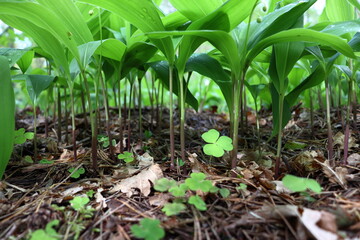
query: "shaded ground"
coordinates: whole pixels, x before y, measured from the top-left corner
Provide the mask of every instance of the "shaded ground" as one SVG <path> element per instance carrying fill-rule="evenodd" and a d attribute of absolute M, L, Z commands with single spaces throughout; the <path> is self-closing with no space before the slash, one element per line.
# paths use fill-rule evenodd
<path fill-rule="evenodd" d="M 247 125 L 239 136 L 239 142 L 241 151 L 238 155 L 238 168 L 229 172 L 229 156 L 211 159 L 203 154 L 201 134 L 210 129 L 215 128 L 223 135 L 229 135 L 229 124 L 227 116 L 209 112 L 197 113 L 187 110 L 186 145 L 188 160 L 184 166 L 171 170 L 169 162 L 168 113 L 164 110 L 161 124 L 162 128 L 158 129 L 149 109 L 143 109 L 143 129 L 151 131 L 153 136 L 144 139 L 143 144 L 139 143 L 138 112 L 132 112 L 130 143 L 134 152 L 143 157 L 134 163 L 126 165 L 120 160 L 109 157 L 109 149 L 99 143 L 98 154 L 99 172 L 92 170 L 90 143 L 90 130 L 80 116 L 77 120 L 79 150 L 77 163 L 72 156 L 71 145 L 66 143 L 65 129 L 63 129 L 63 142 L 58 144 L 56 135 L 57 123 L 50 123 L 49 139 L 44 136 L 44 119 L 40 117 L 39 131 L 39 157 L 32 164 L 22 160 L 25 155 L 34 156 L 33 145 L 31 141 L 15 148 L 13 158 L 8 167 L 4 179 L 0 186 L 0 239 L 28 239 L 31 231 L 45 227 L 50 220 L 59 219 L 60 223 L 55 229 L 65 239 L 75 239 L 77 232 L 80 239 L 133 239 L 130 226 L 139 222 L 143 218 L 158 218 L 166 231 L 166 239 L 322 239 L 353 238 L 360 237 L 360 163 L 359 148 L 356 144 L 359 139 L 359 133 L 354 131 L 350 147 L 350 156 L 346 165 L 341 165 L 343 153 L 343 143 L 341 122 L 334 111 L 333 118 L 336 166 L 331 167 L 326 160 L 326 146 L 327 140 L 325 119 L 318 113 L 315 117 L 314 133 L 311 129 L 306 112 L 300 108 L 296 117 L 287 127 L 282 141 L 289 146 L 284 148 L 281 168 L 282 176 L 278 179 L 274 179 L 273 167 L 275 159 L 276 139 L 268 141 L 271 131 L 271 118 L 267 112 L 261 113 L 261 140 L 257 138 L 254 115 L 249 112 Z M 153 166 L 158 164 L 164 176 L 182 182 L 191 171 L 200 171 L 205 173 L 216 186 L 229 189 L 231 193 L 226 199 L 217 194 L 207 194 L 201 195 L 207 204 L 207 211 L 200 211 L 191 205 L 179 215 L 168 217 L 161 210 L 163 204 L 171 197 L 167 194 L 157 192 L 152 187 L 149 193 L 141 186 L 130 191 L 119 188 L 121 181 L 131 178 Z M 307 194 L 291 193 L 282 187 L 279 180 L 287 173 L 315 179 L 321 184 L 324 191 L 320 194 Z M 69 202 L 76 196 L 84 195 L 92 190 L 93 194 L 88 205 L 94 209 L 89 216 L 82 215 L 71 207 Z M 18 114 L 17 126 L 32 131 L 32 119 L 26 111 Z M 119 141 L 116 109 L 111 111 L 113 119 L 111 129 L 115 139 Z M 77 179 L 70 178 L 69 167 L 84 168 L 86 172 Z M 55 160 L 50 164 L 42 164 L 38 162 L 42 159 Z M 305 144 L 303 149 L 294 150 L 295 146 L 299 143 Z M 237 189 L 240 183 L 247 184 L 247 189 Z M 128 139 L 128 133 L 124 130 L 125 144 Z M 119 143 L 114 151 L 119 153 Z M 103 114 L 101 126 L 105 126 Z M 176 137 L 177 149 L 181 149 Z M 179 128 L 176 121 L 176 136 Z M 100 128 L 100 133 L 105 135 L 105 131 Z"/>

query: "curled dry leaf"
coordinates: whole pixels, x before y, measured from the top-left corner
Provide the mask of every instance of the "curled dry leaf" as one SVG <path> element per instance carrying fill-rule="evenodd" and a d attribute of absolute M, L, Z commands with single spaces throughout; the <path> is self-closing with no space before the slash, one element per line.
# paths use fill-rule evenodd
<path fill-rule="evenodd" d="M 141 169 L 141 167 L 146 167 L 154 164 L 154 159 L 153 157 L 148 154 L 150 153 L 145 152 L 144 154 L 140 156 L 141 155 L 137 156 L 138 163 L 139 161 L 138 165 Z"/>
<path fill-rule="evenodd" d="M 359 166 L 360 164 L 360 155 L 359 153 L 355 153 L 353 154 L 352 154 L 348 157 L 347 162 L 350 166 Z"/>
<path fill-rule="evenodd" d="M 325 160 L 323 156 L 319 152 L 313 151 L 305 151 L 296 156 L 295 158 L 291 163 L 292 167 L 298 171 L 304 172 L 307 173 L 316 171 L 322 168 L 318 161 L 322 162 Z"/>
<path fill-rule="evenodd" d="M 100 204 L 99 206 L 100 210 L 102 208 L 107 208 L 106 197 L 105 199 L 101 193 L 103 190 L 103 188 L 98 188 L 96 194 L 95 193 L 96 202 Z"/>
<path fill-rule="evenodd" d="M 337 167 L 335 170 L 335 171 L 332 169 L 328 160 L 325 161 L 325 162 L 321 164 L 324 172 L 331 182 L 336 183 L 338 183 L 341 187 L 345 188 L 347 183 L 346 178 L 347 173 L 347 169 L 342 167 Z"/>
<path fill-rule="evenodd" d="M 341 148 L 339 149 L 344 149 L 344 134 L 342 132 L 337 132 L 333 138 L 334 140 L 334 146 L 338 145 Z M 350 134 L 349 138 L 348 147 L 349 149 L 358 147 L 360 145 L 356 144 L 356 140 L 355 138 L 351 136 L 351 131 Z"/>
<path fill-rule="evenodd" d="M 157 164 L 153 164 L 155 165 L 152 165 L 148 168 L 143 170 L 139 173 L 138 174 L 128 178 L 121 181 L 113 187 L 110 191 L 110 193 L 120 191 L 127 194 L 128 197 L 132 196 L 132 195 L 136 190 L 134 189 L 139 189 L 141 193 L 145 196 L 149 195 L 151 191 L 151 183 L 155 184 L 155 181 L 163 177 L 163 174 L 161 169 L 159 165 Z"/>

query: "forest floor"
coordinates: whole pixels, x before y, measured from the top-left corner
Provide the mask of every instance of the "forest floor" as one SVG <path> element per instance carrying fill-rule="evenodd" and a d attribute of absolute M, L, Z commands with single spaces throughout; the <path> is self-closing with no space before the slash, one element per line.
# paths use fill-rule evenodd
<path fill-rule="evenodd" d="M 230 170 L 228 153 L 221 158 L 211 158 L 203 153 L 202 147 L 205 143 L 200 135 L 210 129 L 216 129 L 223 135 L 229 136 L 229 122 L 227 116 L 209 111 L 198 113 L 188 109 L 186 128 L 186 165 L 170 168 L 169 151 L 169 131 L 168 110 L 164 109 L 160 130 L 149 108 L 144 108 L 143 117 L 143 142 L 139 143 L 138 111 L 132 111 L 130 138 L 128 132 L 124 131 L 125 146 L 130 140 L 131 150 L 137 157 L 133 163 L 127 164 L 116 158 L 119 151 L 119 127 L 116 110 L 111 110 L 111 132 L 117 142 L 113 159 L 103 141 L 98 143 L 98 171 L 93 170 L 91 159 L 91 129 L 80 116 L 76 117 L 78 149 L 78 160 L 74 161 L 71 142 L 70 121 L 62 121 L 62 143 L 57 142 L 57 122 L 50 121 L 48 137 L 44 134 L 45 118 L 39 116 L 38 139 L 39 154 L 35 160 L 32 140 L 16 147 L 3 179 L 0 183 L 0 239 L 34 239 L 34 230 L 45 229 L 42 233 L 48 236 L 54 231 L 61 236 L 47 239 L 134 239 L 130 228 L 144 218 L 159 219 L 166 233 L 165 239 L 346 239 L 360 239 L 360 163 L 359 132 L 353 129 L 349 145 L 349 157 L 347 163 L 343 164 L 344 139 L 341 119 L 335 110 L 332 115 L 335 167 L 327 162 L 327 135 L 326 122 L 322 114 L 315 113 L 313 131 L 310 126 L 308 113 L 302 108 L 297 109 L 296 114 L 284 131 L 281 171 L 280 178 L 274 179 L 274 166 L 276 150 L 276 137 L 268 141 L 272 130 L 271 113 L 262 110 L 260 118 L 260 142 L 257 136 L 254 113 L 247 114 L 247 126 L 240 131 L 237 169 Z M 155 191 L 153 185 L 155 180 L 164 177 L 181 182 L 185 180 L 191 172 L 204 172 L 217 187 L 230 189 L 230 195 L 224 197 L 217 193 L 197 193 L 207 203 L 207 211 L 200 211 L 188 203 L 186 209 L 176 216 L 166 216 L 161 207 L 173 198 L 170 194 Z M 319 195 L 312 192 L 294 193 L 283 187 L 281 180 L 285 173 L 315 179 L 323 188 Z M 22 127 L 31 132 L 33 119 L 28 110 L 17 114 L 17 129 Z M 82 210 L 76 211 L 71 201 L 77 196 L 87 196 L 90 200 Z M 180 157 L 179 131 L 178 120 L 175 121 L 176 155 Z M 77 178 L 71 177 L 70 167 L 86 170 Z M 26 155 L 33 157 L 34 163 L 23 161 Z M 100 118 L 101 126 L 106 126 L 103 111 Z M 60 221 L 51 228 L 48 223 L 56 219 Z M 68 124 L 69 133 L 66 141 L 66 124 Z M 100 129 L 100 134 L 106 135 L 105 129 Z"/>

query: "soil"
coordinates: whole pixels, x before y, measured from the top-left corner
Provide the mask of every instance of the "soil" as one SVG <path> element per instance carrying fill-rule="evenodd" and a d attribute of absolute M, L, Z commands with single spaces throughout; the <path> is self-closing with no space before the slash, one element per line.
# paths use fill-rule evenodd
<path fill-rule="evenodd" d="M 134 163 L 126 164 L 116 156 L 120 153 L 120 133 L 117 109 L 111 109 L 111 134 L 117 143 L 112 157 L 108 147 L 99 142 L 97 159 L 98 169 L 94 170 L 91 160 L 91 130 L 80 114 L 76 119 L 77 161 L 73 157 L 71 138 L 71 119 L 62 121 L 62 140 L 58 142 L 57 119 L 48 119 L 49 135 L 45 137 L 45 118 L 39 113 L 38 138 L 38 156 L 34 156 L 33 142 L 29 140 L 21 145 L 17 145 L 0 186 L 0 239 L 28 239 L 36 229 L 44 229 L 49 222 L 55 219 L 61 221 L 53 228 L 65 239 L 135 239 L 129 228 L 144 218 L 158 218 L 166 232 L 165 239 L 352 239 L 360 238 L 360 176 L 359 133 L 353 125 L 347 162 L 343 161 L 344 147 L 343 124 L 337 110 L 332 113 L 335 161 L 327 162 L 327 135 L 326 122 L 322 113 L 315 113 L 314 126 L 310 126 L 308 111 L 299 107 L 293 114 L 293 118 L 284 131 L 280 176 L 275 179 L 274 170 L 276 147 L 276 138 L 270 138 L 272 129 L 271 112 L 264 110 L 260 112 L 260 139 L 257 134 L 255 115 L 249 110 L 244 126 L 240 130 L 237 169 L 230 169 L 229 154 L 225 154 L 222 158 L 211 158 L 203 153 L 201 134 L 210 129 L 216 129 L 223 135 L 230 136 L 228 115 L 205 111 L 199 114 L 192 110 L 187 110 L 186 135 L 186 160 L 183 166 L 170 167 L 168 109 L 163 110 L 160 126 L 150 108 L 143 108 L 142 131 L 153 135 L 139 133 L 138 110 L 131 110 L 131 121 L 124 124 L 124 150 L 133 152 L 138 158 Z M 200 211 L 188 203 L 186 210 L 175 216 L 166 216 L 162 209 L 163 204 L 171 198 L 170 194 L 154 191 L 152 179 L 146 180 L 148 189 L 138 182 L 138 186 L 126 190 L 118 185 L 126 179 L 131 179 L 155 165 L 160 166 L 162 176 L 183 182 L 191 172 L 203 172 L 217 187 L 230 189 L 230 195 L 226 197 L 217 194 L 197 192 L 207 204 L 207 211 Z M 323 187 L 320 195 L 310 191 L 294 193 L 283 187 L 281 180 L 286 173 L 314 179 Z M 91 195 L 88 205 L 93 209 L 89 215 L 78 213 L 70 206 L 71 199 L 87 194 Z M 31 109 L 17 113 L 16 128 L 24 127 L 27 131 L 33 131 Z M 176 158 L 180 158 L 179 129 L 178 115 L 175 114 Z M 71 178 L 70 167 L 86 169 L 79 178 Z M 106 126 L 104 111 L 100 111 L 99 126 Z M 32 156 L 34 163 L 24 162 L 24 156 Z M 98 129 L 100 134 L 106 136 L 106 127 Z M 39 163 L 43 158 L 54 162 L 49 164 Z M 238 189 L 241 183 L 246 184 L 246 189 Z M 303 148 L 291 147 L 300 143 Z M 130 123 L 131 129 L 129 134 L 128 127 Z"/>

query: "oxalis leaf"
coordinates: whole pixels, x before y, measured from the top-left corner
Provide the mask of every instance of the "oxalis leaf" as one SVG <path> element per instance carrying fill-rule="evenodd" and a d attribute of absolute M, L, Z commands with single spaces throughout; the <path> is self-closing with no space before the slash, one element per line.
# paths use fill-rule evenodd
<path fill-rule="evenodd" d="M 209 192 L 213 187 L 212 182 L 209 180 L 205 180 L 206 176 L 204 173 L 198 172 L 200 173 L 192 173 L 189 178 L 185 180 L 185 184 L 189 187 L 189 189 L 194 191 L 199 190 L 203 191 L 204 192 Z"/>
<path fill-rule="evenodd" d="M 160 225 L 160 221 L 156 219 L 153 219 L 145 218 L 141 220 L 140 221 L 140 225 L 136 224 L 130 227 L 131 231 L 135 237 L 147 240 L 157 240 L 161 239 L 165 236 L 165 232 L 161 226 Z"/>
<path fill-rule="evenodd" d="M 220 134 L 216 129 L 212 129 L 207 132 L 202 134 L 202 138 L 209 144 L 204 145 L 203 149 L 205 154 L 216 157 L 220 157 L 224 155 L 225 151 L 229 151 L 233 150 L 232 139 L 226 136 L 222 136 L 220 137 L 219 138 Z"/>
<path fill-rule="evenodd" d="M 307 190 L 308 189 L 309 189 L 316 193 L 321 193 L 321 187 L 319 183 L 316 180 L 312 179 L 305 178 L 299 177 L 292 175 L 286 175 L 282 180 L 283 183 L 285 187 L 292 191 L 297 192 L 302 192 Z"/>
<path fill-rule="evenodd" d="M 198 210 L 203 211 L 207 210 L 206 204 L 202 199 L 200 196 L 196 195 L 189 197 L 188 203 L 193 204 Z"/>
<path fill-rule="evenodd" d="M 186 208 L 186 206 L 182 203 L 168 203 L 166 204 L 165 204 L 162 210 L 168 216 L 176 215 L 185 210 Z"/>

